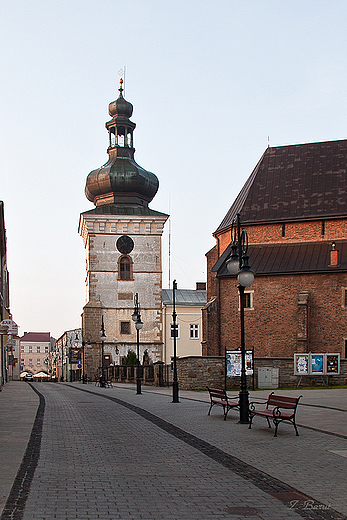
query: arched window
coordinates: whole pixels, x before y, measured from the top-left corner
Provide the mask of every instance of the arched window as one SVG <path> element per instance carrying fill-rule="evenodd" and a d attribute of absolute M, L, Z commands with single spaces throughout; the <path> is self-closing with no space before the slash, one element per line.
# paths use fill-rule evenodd
<path fill-rule="evenodd" d="M 130 257 L 126 255 L 120 257 L 118 267 L 118 278 L 121 280 L 131 280 L 132 278 L 132 262 Z"/>

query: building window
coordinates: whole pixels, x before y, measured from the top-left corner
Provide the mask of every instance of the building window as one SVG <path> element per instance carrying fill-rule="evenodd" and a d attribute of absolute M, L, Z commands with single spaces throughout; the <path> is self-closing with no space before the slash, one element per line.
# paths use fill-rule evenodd
<path fill-rule="evenodd" d="M 129 256 L 123 256 L 119 258 L 118 271 L 118 278 L 121 280 L 131 280 L 132 278 L 132 264 L 131 260 Z"/>
<path fill-rule="evenodd" d="M 37 346 L 37 353 L 40 353 L 41 349 L 40 346 Z"/>
<path fill-rule="evenodd" d="M 176 330 L 175 332 L 175 328 L 174 324 L 171 324 L 170 327 L 170 338 L 172 339 L 176 336 L 176 338 L 179 338 L 179 324 L 176 324 Z M 176 334 L 175 333 L 176 331 Z"/>
<path fill-rule="evenodd" d="M 344 339 L 344 357 L 347 358 L 347 339 Z"/>
<path fill-rule="evenodd" d="M 23 359 L 21 359 L 21 365 L 24 365 L 25 364 L 25 360 Z"/>
<path fill-rule="evenodd" d="M 130 334 L 131 332 L 130 325 L 130 321 L 122 322 L 121 323 L 121 334 Z"/>
<path fill-rule="evenodd" d="M 325 221 L 322 221 L 321 224 L 321 235 L 324 236 L 325 234 Z"/>
<path fill-rule="evenodd" d="M 45 346 L 45 353 L 48 353 L 49 351 L 49 347 L 47 346 Z"/>
<path fill-rule="evenodd" d="M 190 324 L 190 339 L 198 339 L 199 337 L 199 325 L 197 324 Z"/>
<path fill-rule="evenodd" d="M 25 346 L 21 346 L 20 349 L 21 353 L 24 353 L 25 352 L 24 347 Z"/>
<path fill-rule="evenodd" d="M 282 225 L 282 237 L 285 237 L 286 231 L 286 227 L 284 222 Z"/>
<path fill-rule="evenodd" d="M 37 363 L 36 364 L 37 366 L 41 366 L 41 359 L 39 358 L 37 358 Z"/>
<path fill-rule="evenodd" d="M 253 290 L 251 291 L 249 290 L 244 292 L 244 309 L 247 310 L 253 310 L 254 308 L 254 292 Z"/>
<path fill-rule="evenodd" d="M 33 360 L 29 358 L 29 366 L 33 366 Z"/>
<path fill-rule="evenodd" d="M 32 353 L 32 346 L 29 346 L 29 353 Z"/>
<path fill-rule="evenodd" d="M 342 309 L 347 309 L 347 287 L 342 287 L 342 294 L 341 305 Z"/>

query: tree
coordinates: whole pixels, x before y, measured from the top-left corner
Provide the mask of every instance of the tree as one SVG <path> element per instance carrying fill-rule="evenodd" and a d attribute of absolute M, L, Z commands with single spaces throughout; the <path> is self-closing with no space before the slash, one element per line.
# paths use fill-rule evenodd
<path fill-rule="evenodd" d="M 123 358 L 123 365 L 137 365 L 138 362 L 137 357 L 134 351 L 130 350 L 129 350 L 126 357 Z"/>

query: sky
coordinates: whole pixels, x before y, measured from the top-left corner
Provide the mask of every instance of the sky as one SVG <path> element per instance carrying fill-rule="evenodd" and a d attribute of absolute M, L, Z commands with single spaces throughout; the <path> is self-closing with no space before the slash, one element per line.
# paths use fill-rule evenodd
<path fill-rule="evenodd" d="M 0 7 L 0 198 L 4 203 L 10 290 L 10 308 L 21 335 L 26 331 L 50 332 L 56 339 L 66 331 L 80 326 L 82 309 L 85 304 L 85 253 L 82 240 L 78 233 L 79 214 L 95 207 L 83 195 L 87 174 L 107 161 L 108 137 L 104 124 L 109 120 L 108 105 L 118 97 L 119 71 L 126 68 L 124 97 L 133 104 L 135 159 L 142 167 L 156 174 L 161 186 L 149 207 L 170 214 L 171 242 L 171 280 L 176 279 L 179 288 L 193 289 L 198 281 L 206 281 L 206 254 L 215 244 L 213 234 L 267 146 L 334 140 L 347 138 L 347 1 L 272 0 L 126 0 L 2 0 Z M 163 287 L 169 287 L 169 226 L 167 222 L 163 238 Z"/>

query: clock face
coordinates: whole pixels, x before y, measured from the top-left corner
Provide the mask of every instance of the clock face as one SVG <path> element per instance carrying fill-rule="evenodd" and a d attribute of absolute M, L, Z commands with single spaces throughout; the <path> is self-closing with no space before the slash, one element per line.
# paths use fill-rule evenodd
<path fill-rule="evenodd" d="M 116 246 L 119 251 L 123 254 L 128 254 L 132 251 L 134 247 L 134 243 L 131 237 L 125 235 L 121 235 L 118 239 L 116 243 Z"/>

